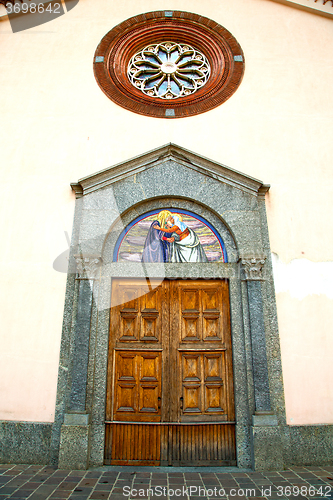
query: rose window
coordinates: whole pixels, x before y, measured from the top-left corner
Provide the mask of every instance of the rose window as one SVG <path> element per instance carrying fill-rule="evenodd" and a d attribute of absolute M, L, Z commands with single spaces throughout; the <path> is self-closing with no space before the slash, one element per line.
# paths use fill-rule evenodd
<path fill-rule="evenodd" d="M 151 97 L 163 99 L 174 99 L 187 96 L 193 94 L 207 82 L 210 74 L 210 66 L 208 61 L 204 54 L 187 44 L 170 42 L 164 42 L 159 44 L 149 45 L 135 54 L 130 61 L 128 68 L 128 76 L 132 84 L 146 95 Z"/>

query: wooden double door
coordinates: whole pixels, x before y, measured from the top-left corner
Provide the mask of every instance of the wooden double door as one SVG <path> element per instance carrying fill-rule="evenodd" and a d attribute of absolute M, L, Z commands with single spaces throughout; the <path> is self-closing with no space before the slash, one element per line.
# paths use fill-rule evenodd
<path fill-rule="evenodd" d="M 177 280 L 163 281 L 118 279 L 113 281 L 109 348 L 106 423 L 105 464 L 119 465 L 236 465 L 235 448 L 235 422 L 228 280 Z"/>

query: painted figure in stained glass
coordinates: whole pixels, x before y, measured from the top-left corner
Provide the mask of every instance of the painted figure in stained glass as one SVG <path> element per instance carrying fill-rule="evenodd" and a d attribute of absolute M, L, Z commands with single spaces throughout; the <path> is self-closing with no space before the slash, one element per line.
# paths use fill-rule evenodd
<path fill-rule="evenodd" d="M 168 214 L 172 215 L 167 211 L 161 211 L 153 222 L 149 228 L 146 240 L 144 246 L 142 256 L 142 262 L 148 262 L 152 263 L 163 262 L 168 262 L 169 260 L 170 248 L 169 243 L 174 240 L 170 237 L 163 232 L 164 231 L 158 229 L 160 226 L 165 228 L 166 220 L 166 215 Z"/>
<path fill-rule="evenodd" d="M 165 235 L 161 237 L 166 239 L 170 245 L 168 251 L 169 257 L 167 262 L 208 262 L 206 255 L 198 237 L 194 231 L 184 222 L 182 217 L 180 214 L 176 214 L 166 211 L 164 211 L 159 214 L 158 220 L 162 220 L 161 225 L 154 223 L 153 228 L 157 231 L 161 232 Z"/>
<path fill-rule="evenodd" d="M 137 218 L 124 229 L 117 242 L 114 253 L 114 261 L 123 262 L 127 261 L 151 263 L 174 262 L 227 262 L 227 256 L 223 241 L 213 227 L 204 219 L 200 216 L 187 210 L 178 209 L 176 214 L 169 209 L 154 210 Z"/>

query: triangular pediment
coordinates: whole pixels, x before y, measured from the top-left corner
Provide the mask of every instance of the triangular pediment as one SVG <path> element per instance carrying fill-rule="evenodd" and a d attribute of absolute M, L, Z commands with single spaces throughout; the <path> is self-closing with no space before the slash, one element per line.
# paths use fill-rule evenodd
<path fill-rule="evenodd" d="M 143 171 L 151 169 L 165 162 L 173 161 L 223 183 L 253 194 L 259 194 L 268 190 L 269 186 L 262 183 L 261 181 L 199 155 L 174 144 L 170 143 L 121 163 L 83 178 L 76 183 L 72 183 L 71 187 L 75 191 L 77 198 L 98 190 L 103 189 L 113 184 Z"/>

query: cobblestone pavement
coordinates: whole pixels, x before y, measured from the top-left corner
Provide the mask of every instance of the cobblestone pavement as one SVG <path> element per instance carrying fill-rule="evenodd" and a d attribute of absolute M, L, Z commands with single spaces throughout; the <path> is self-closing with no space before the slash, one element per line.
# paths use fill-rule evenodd
<path fill-rule="evenodd" d="M 227 500 L 266 499 L 271 500 L 300 499 L 333 499 L 333 467 L 297 467 L 277 472 L 265 472 L 241 471 L 234 469 L 211 468 L 107 467 L 85 471 L 73 471 L 61 470 L 47 466 L 25 465 L 0 465 L 0 499 L 58 500 L 69 499 L 77 500 L 96 499 L 123 500 L 128 499 L 159 500 L 216 500 L 223 499 Z"/>

